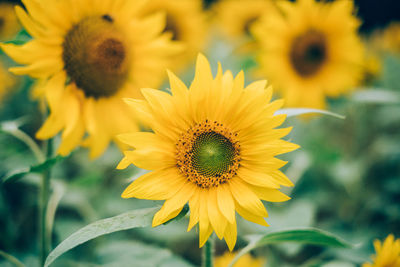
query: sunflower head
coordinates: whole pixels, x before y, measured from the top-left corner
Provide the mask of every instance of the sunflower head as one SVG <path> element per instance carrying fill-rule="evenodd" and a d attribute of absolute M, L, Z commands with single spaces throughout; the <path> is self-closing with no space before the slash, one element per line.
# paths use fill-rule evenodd
<path fill-rule="evenodd" d="M 394 235 L 390 234 L 383 243 L 379 240 L 374 240 L 374 244 L 376 255 L 372 256 L 373 263 L 364 263 L 361 267 L 396 267 L 400 266 L 400 239 L 395 239 Z"/>
<path fill-rule="evenodd" d="M 261 267 L 265 265 L 265 259 L 261 258 L 255 258 L 248 254 L 246 254 L 239 258 L 239 260 L 235 263 L 234 267 Z M 238 253 L 234 253 L 226 252 L 224 254 L 215 258 L 214 265 L 216 267 L 228 267 L 231 262 L 237 254 Z"/>
<path fill-rule="evenodd" d="M 129 51 L 123 34 L 114 23 L 114 18 L 107 14 L 85 18 L 71 28 L 67 33 L 62 44 L 63 50 L 62 56 L 66 73 L 70 78 L 84 93 L 86 97 L 92 97 L 96 98 L 105 97 L 109 97 L 117 93 L 119 89 L 123 86 L 129 73 L 129 65 L 131 61 L 129 57 Z"/>
<path fill-rule="evenodd" d="M 251 26 L 260 19 L 263 15 L 267 15 L 273 11 L 273 6 L 269 0 L 247 0 L 245 5 L 243 1 L 237 0 L 223 0 L 214 5 L 214 11 L 216 15 L 216 22 L 221 28 L 226 35 L 232 38 L 250 37 L 251 39 L 252 34 L 250 30 Z"/>
<path fill-rule="evenodd" d="M 195 78 L 189 89 L 173 74 L 169 73 L 172 95 L 152 89 L 142 89 L 145 100 L 126 100 L 142 119 L 150 122 L 150 126 L 154 132 L 138 132 L 120 135 L 120 140 L 135 149 L 124 152 L 125 156 L 117 168 L 124 168 L 131 164 L 151 171 L 136 180 L 123 192 L 122 197 L 127 198 L 135 197 L 144 199 L 165 200 L 164 204 L 153 220 L 153 226 L 159 225 L 176 216 L 189 201 L 190 213 L 189 230 L 199 222 L 201 247 L 214 230 L 219 238 L 224 238 L 232 251 L 236 241 L 236 211 L 244 218 L 267 227 L 264 217 L 268 215 L 261 201 L 284 201 L 290 199 L 278 190 L 281 185 L 288 186 L 293 185 L 279 169 L 286 163 L 274 157 L 295 149 L 299 146 L 280 139 L 289 133 L 290 128 L 276 129 L 285 119 L 284 115 L 273 115 L 282 104 L 280 100 L 271 102 L 272 88 L 266 88 L 266 81 L 255 82 L 245 87 L 243 73 L 241 71 L 235 79 L 229 71 L 223 73 L 220 66 L 217 75 L 213 78 L 208 61 L 203 55 L 198 56 Z"/>
<path fill-rule="evenodd" d="M 18 32 L 21 28 L 20 24 L 18 22 L 14 9 L 13 4 L 4 2 L 0 2 L 0 40 L 8 40 L 18 33 Z"/>
<path fill-rule="evenodd" d="M 372 42 L 375 47 L 379 50 L 386 52 L 396 53 L 400 53 L 400 23 L 398 22 L 391 22 L 385 29 L 377 31 L 372 35 Z"/>
<path fill-rule="evenodd" d="M 353 14 L 354 7 L 351 1 L 319 2 L 312 0 L 300 0 L 295 2 L 283 1 L 276 3 L 280 12 L 276 12 L 262 18 L 251 30 L 260 44 L 261 50 L 258 57 L 261 67 L 258 73 L 268 77 L 275 83 L 286 100 L 288 106 L 323 108 L 326 96 L 335 97 L 346 92 L 359 83 L 362 78 L 364 55 L 362 43 L 357 35 L 357 30 L 360 22 Z"/>
<path fill-rule="evenodd" d="M 311 29 L 306 32 L 300 35 L 293 40 L 291 49 L 290 50 L 290 60 L 293 67 L 298 74 L 305 77 L 313 75 L 323 66 L 324 62 L 327 58 L 326 43 L 325 36 L 319 32 Z"/>
<path fill-rule="evenodd" d="M 164 32 L 171 35 L 174 41 L 178 41 L 185 46 L 185 50 L 180 57 L 177 57 L 173 65 L 175 70 L 179 70 L 194 59 L 197 53 L 203 49 L 207 40 L 206 36 L 207 30 L 206 16 L 205 15 L 202 8 L 202 0 L 182 0 L 178 1 L 174 0 L 148 0 L 141 13 L 143 16 L 160 12 L 164 13 L 166 18 Z"/>
<path fill-rule="evenodd" d="M 3 98 L 8 92 L 15 83 L 15 79 L 10 74 L 4 67 L 3 64 L 0 64 L 0 102 L 2 102 Z M 2 105 L 3 104 L 0 104 L 0 108 Z"/>
<path fill-rule="evenodd" d="M 101 155 L 109 143 L 118 133 L 138 130 L 138 121 L 134 115 L 128 112 L 122 101 L 122 97 L 142 98 L 139 87 L 158 87 L 165 77 L 165 68 L 171 65 L 174 57 L 182 52 L 182 46 L 171 41 L 171 36 L 163 31 L 165 24 L 165 17 L 162 13 L 145 16 L 139 15 L 146 1 L 131 1 L 93 0 L 71 1 L 67 0 L 51 1 L 25 0 L 26 11 L 20 7 L 15 8 L 20 21 L 33 39 L 24 45 L 3 44 L 2 48 L 9 56 L 22 65 L 9 70 L 22 76 L 26 74 L 38 79 L 35 88 L 35 95 L 46 100 L 51 114 L 36 135 L 41 139 L 48 139 L 62 131 L 62 141 L 58 151 L 62 155 L 68 154 L 72 149 L 81 144 L 90 148 L 92 158 Z"/>

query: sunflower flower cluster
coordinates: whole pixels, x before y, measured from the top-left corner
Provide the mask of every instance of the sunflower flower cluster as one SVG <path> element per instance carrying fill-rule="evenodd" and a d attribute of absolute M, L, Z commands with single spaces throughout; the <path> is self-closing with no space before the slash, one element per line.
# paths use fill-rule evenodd
<path fill-rule="evenodd" d="M 175 70 L 181 71 L 187 64 L 191 62 L 200 51 L 202 51 L 205 45 L 207 37 L 206 33 L 207 29 L 206 15 L 202 10 L 202 0 L 182 0 L 176 1 L 154 0 L 149 0 L 141 11 L 142 16 L 147 16 L 159 12 L 163 12 L 166 18 L 166 24 L 164 30 L 172 35 L 172 40 L 180 42 L 184 47 L 184 51 L 174 59 L 174 61 L 171 67 Z"/>
<path fill-rule="evenodd" d="M 372 256 L 373 263 L 363 263 L 362 267 L 400 267 L 400 239 L 395 239 L 394 235 L 390 234 L 384 241 L 383 243 L 379 240 L 374 240 L 374 244 L 376 255 Z"/>
<path fill-rule="evenodd" d="M 265 17 L 252 29 L 255 36 L 260 42 L 261 50 L 259 54 L 259 61 L 261 65 L 260 73 L 270 79 L 285 99 L 287 106 L 298 107 L 325 108 L 325 97 L 336 97 L 348 91 L 357 85 L 362 76 L 364 54 L 362 44 L 357 34 L 360 21 L 353 15 L 354 7 L 352 1 L 317 2 L 313 0 L 299 0 L 295 2 L 281 1 L 276 3 L 279 12 L 274 12 Z"/>
<path fill-rule="evenodd" d="M 0 40 L 3 41 L 7 40 L 11 38 L 16 34 L 17 34 L 21 27 L 18 21 L 16 14 L 15 15 L 13 4 L 5 2 L 0 2 Z"/>
<path fill-rule="evenodd" d="M 400 103 L 400 96 L 389 80 L 377 81 L 388 72 L 386 55 L 400 52 L 400 24 L 393 23 L 374 37 L 378 47 L 364 45 L 360 33 L 361 20 L 357 16 L 357 8 L 352 0 L 321 1 L 317 0 L 215 0 L 207 12 L 203 0 L 22 0 L 21 6 L 0 2 L 0 48 L 14 63 L 0 61 L 0 110 L 19 115 L 19 110 L 13 108 L 14 98 L 4 97 L 16 86 L 13 75 L 28 76 L 21 83 L 21 95 L 26 103 L 26 88 L 32 92 L 31 96 L 41 104 L 43 121 L 35 118 L 26 132 L 20 128 L 20 119 L 0 121 L 0 132 L 10 135 L 4 138 L 16 138 L 34 155 L 26 160 L 30 167 L 15 174 L 6 168 L 19 163 L 0 166 L 1 181 L 14 181 L 32 173 L 40 174 L 39 207 L 39 265 L 48 267 L 57 257 L 82 243 L 107 233 L 144 226 L 157 227 L 185 217 L 184 225 L 188 232 L 195 232 L 196 249 L 204 246 L 204 262 L 220 267 L 236 262 L 235 266 L 258 267 L 277 262 L 280 256 L 294 264 L 305 265 L 313 260 L 309 254 L 291 257 L 279 246 L 262 250 L 261 246 L 287 242 L 336 247 L 352 247 L 343 240 L 318 229 L 286 229 L 285 223 L 276 223 L 279 232 L 263 232 L 270 222 L 266 206 L 274 202 L 283 202 L 316 189 L 311 183 L 320 183 L 320 174 L 327 169 L 353 178 L 350 182 L 331 173 L 322 177 L 332 178 L 328 186 L 344 183 L 346 191 L 362 180 L 360 166 L 393 145 L 395 151 L 398 141 L 372 140 L 373 127 L 347 131 L 354 135 L 349 141 L 341 136 L 335 142 L 346 146 L 332 149 L 326 140 L 317 140 L 329 126 L 319 127 L 315 136 L 309 129 L 307 121 L 299 125 L 306 132 L 289 138 L 292 128 L 286 119 L 307 113 L 316 113 L 345 117 L 325 110 L 332 98 L 342 97 L 358 87 L 365 87 L 371 91 L 332 103 L 346 110 L 357 109 L 356 101 Z M 53 165 L 71 154 L 77 147 L 85 147 L 91 160 L 104 156 L 96 164 L 112 161 L 112 169 L 135 171 L 138 175 L 122 185 L 112 179 L 112 183 L 119 186 L 115 200 L 128 205 L 144 200 L 158 201 L 161 206 L 134 210 L 95 222 L 79 230 L 51 251 L 53 231 L 57 207 L 63 204 L 63 193 L 67 183 L 51 180 Z M 391 232 L 384 242 L 374 241 L 375 255 L 361 267 L 400 267 L 400 241 Z M 320 192 L 303 197 L 308 226 L 320 224 L 332 201 L 322 187 Z M 301 163 L 284 170 L 287 162 L 280 157 L 299 148 L 297 137 L 315 145 L 320 161 L 309 151 L 293 155 Z M 335 214 L 349 220 L 336 225 L 346 225 L 356 220 L 345 217 L 366 200 L 363 196 Z M 228 252 L 213 260 L 213 234 L 219 239 Z M 244 230 L 256 235 L 242 251 L 235 251 L 249 240 L 240 239 L 238 231 Z M 365 145 L 374 153 L 352 164 L 344 160 L 363 153 Z M 398 111 L 398 105 L 382 113 L 389 118 L 380 124 L 389 125 L 390 115 Z M 282 221 L 296 221 L 298 213 L 281 214 Z M 232 65 L 230 70 L 224 70 L 216 58 L 222 58 Z M 299 179 L 305 182 L 292 194 L 288 189 Z M 117 158 L 109 157 L 114 150 L 106 151 L 110 144 L 118 145 Z M 70 167 L 67 160 L 64 166 L 56 166 L 69 178 Z M 18 259 L 0 250 L 0 255 L 19 265 Z M 379 214 L 378 219 L 395 210 L 390 206 Z M 379 95 L 379 86 L 386 86 L 394 89 Z M 335 159 L 330 167 L 323 166 L 325 157 Z M 244 221 L 254 222 L 258 226 L 247 230 Z M 359 145 L 356 141 L 365 131 L 369 135 Z M 122 245 L 139 245 L 145 238 Z M 279 205 L 270 205 L 268 212 L 280 209 Z M 385 145 L 385 149 L 376 151 L 376 143 Z M 253 249 L 261 249 L 254 252 L 259 258 L 246 254 Z M 357 124 L 357 117 L 350 114 L 351 123 Z M 361 208 L 359 218 L 369 218 Z M 316 170 L 310 166 L 315 162 L 322 167 Z M 188 78 L 192 66 L 194 70 L 193 80 Z M 7 158 L 9 154 L 0 152 L 0 159 Z M 343 152 L 344 157 L 337 160 L 335 155 Z M 101 178 L 106 171 L 96 169 Z M 254 78 L 245 83 L 245 75 Z M 1 202 L 0 215 L 6 207 Z M 318 175 L 315 181 L 304 180 Z M 160 249 L 149 245 L 149 251 Z M 393 68 L 400 66 L 392 60 Z"/>
<path fill-rule="evenodd" d="M 255 258 L 248 254 L 247 254 L 238 259 L 240 260 L 238 260 L 233 266 L 234 267 L 261 267 L 265 265 L 265 259 L 261 258 Z M 229 266 L 229 265 L 236 255 L 236 253 L 232 253 L 226 252 L 222 255 L 215 258 L 214 265 L 216 267 L 225 267 Z"/>
<path fill-rule="evenodd" d="M 275 129 L 285 121 L 285 115 L 273 115 L 283 104 L 282 100 L 271 101 L 272 87 L 266 88 L 266 81 L 257 81 L 244 88 L 244 76 L 242 71 L 235 77 L 228 71 L 224 73 L 220 66 L 214 79 L 209 64 L 206 58 L 200 54 L 197 61 L 195 77 L 189 89 L 173 74 L 169 72 L 169 77 L 172 95 L 152 89 L 143 89 L 144 100 L 130 99 L 126 101 L 142 119 L 148 121 L 153 132 L 139 132 L 120 135 L 119 140 L 136 149 L 123 152 L 125 156 L 117 168 L 125 168 L 131 163 L 150 172 L 137 179 L 123 191 L 122 197 L 158 200 L 165 200 L 164 204 L 153 220 L 153 227 L 164 223 L 178 215 L 185 204 L 189 202 L 190 214 L 189 230 L 198 223 L 200 236 L 199 243 L 201 248 L 214 230 L 219 239 L 224 238 L 230 250 L 234 248 L 237 236 L 236 221 L 236 211 L 244 218 L 260 225 L 269 226 L 264 219 L 268 214 L 261 200 L 276 202 L 286 201 L 290 198 L 278 190 L 281 186 L 292 186 L 291 181 L 278 169 L 286 163 L 274 157 L 296 149 L 297 145 L 281 139 L 289 133 L 291 128 Z"/>
<path fill-rule="evenodd" d="M 2 100 L 8 92 L 11 87 L 15 84 L 15 79 L 10 75 L 2 64 L 0 64 L 0 103 L 1 103 Z M 0 106 L 1 107 L 4 104 L 0 104 Z"/>
<path fill-rule="evenodd" d="M 76 1 L 68 0 L 52 1 L 24 0 L 25 10 L 17 5 L 16 14 L 24 27 L 34 39 L 23 45 L 5 44 L 1 46 L 8 55 L 23 66 L 14 67 L 9 70 L 17 75 L 28 75 L 38 79 L 37 94 L 47 101 L 50 111 L 49 117 L 36 135 L 41 139 L 48 139 L 62 131 L 62 141 L 58 151 L 61 155 L 69 154 L 72 149 L 81 144 L 90 148 L 90 157 L 97 157 L 102 154 L 111 140 L 119 133 L 139 130 L 136 118 L 129 113 L 121 99 L 125 97 L 142 98 L 139 88 L 149 86 L 158 87 L 163 80 L 166 67 L 171 66 L 173 57 L 179 54 L 182 47 L 171 40 L 171 36 L 163 31 L 165 25 L 164 14 L 156 13 L 146 17 L 139 15 L 145 1 L 107 1 L 90 0 Z"/>

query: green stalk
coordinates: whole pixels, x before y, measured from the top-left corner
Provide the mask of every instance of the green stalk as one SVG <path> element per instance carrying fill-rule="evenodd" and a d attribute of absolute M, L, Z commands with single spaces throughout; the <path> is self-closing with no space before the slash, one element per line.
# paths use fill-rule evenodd
<path fill-rule="evenodd" d="M 213 236 L 210 236 L 210 237 L 206 243 L 203 248 L 202 267 L 213 267 L 214 259 L 214 240 Z"/>
<path fill-rule="evenodd" d="M 7 260 L 8 262 L 12 263 L 17 267 L 25 267 L 25 265 L 23 263 L 13 256 L 1 250 L 0 251 L 0 256 Z"/>
<path fill-rule="evenodd" d="M 42 267 L 45 262 L 47 256 L 50 250 L 50 239 L 51 231 L 47 231 L 47 219 L 46 221 L 47 213 L 47 208 L 49 199 L 50 191 L 50 185 L 51 169 L 48 169 L 43 172 L 42 177 L 42 181 L 40 189 L 40 219 L 39 217 L 40 223 L 40 263 Z M 52 138 L 46 143 L 47 149 L 46 147 L 47 152 L 46 155 L 47 159 L 51 157 L 53 148 L 52 145 Z"/>

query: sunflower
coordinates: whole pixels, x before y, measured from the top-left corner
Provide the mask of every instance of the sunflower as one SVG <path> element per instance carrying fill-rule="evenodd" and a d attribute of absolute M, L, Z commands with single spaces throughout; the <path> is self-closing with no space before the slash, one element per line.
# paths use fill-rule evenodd
<path fill-rule="evenodd" d="M 158 87 L 165 75 L 165 69 L 182 47 L 171 42 L 169 34 L 161 34 L 165 25 L 165 16 L 160 13 L 139 19 L 138 13 L 145 2 L 124 0 L 115 1 L 109 0 L 58 0 L 24 0 L 28 14 L 20 7 L 16 7 L 17 15 L 25 28 L 35 39 L 21 46 L 9 44 L 2 46 L 3 50 L 18 63 L 27 65 L 11 68 L 11 72 L 21 75 L 27 74 L 38 79 L 37 91 L 47 100 L 50 110 L 50 116 L 36 135 L 41 139 L 51 138 L 62 130 L 62 142 L 57 153 L 63 155 L 68 154 L 72 149 L 82 143 L 82 138 L 87 134 L 83 144 L 91 149 L 90 154 L 92 158 L 100 155 L 117 133 L 133 131 L 139 129 L 134 115 L 127 112 L 122 97 L 142 98 L 138 88 L 148 86 Z"/>
<path fill-rule="evenodd" d="M 9 3 L 5 3 L 4 2 L 0 3 L 0 40 L 7 40 L 11 38 L 17 34 L 21 27 L 19 23 L 18 22 L 16 15 L 14 11 L 13 4 Z"/>
<path fill-rule="evenodd" d="M 204 48 L 206 41 L 206 34 L 207 28 L 205 15 L 202 9 L 202 0 L 149 0 L 142 11 L 141 14 L 145 16 L 151 14 L 162 11 L 166 14 L 166 26 L 163 32 L 169 32 L 172 36 L 172 40 L 179 41 L 185 45 L 185 52 L 174 60 L 174 69 L 178 70 L 194 59 L 198 52 L 199 52 Z"/>
<path fill-rule="evenodd" d="M 276 85 L 284 97 L 288 106 L 324 108 L 326 96 L 335 97 L 346 92 L 359 83 L 362 78 L 363 64 L 363 47 L 357 33 L 360 22 L 352 13 L 354 8 L 352 1 L 316 2 L 312 0 L 299 0 L 294 3 L 288 1 L 276 2 L 281 12 L 276 12 L 262 18 L 260 22 L 251 29 L 261 44 L 262 50 L 259 55 L 260 73 L 271 79 L 272 84 Z"/>
<path fill-rule="evenodd" d="M 246 254 L 239 258 L 239 260 L 232 266 L 235 267 L 261 267 L 265 265 L 265 260 L 261 258 L 253 258 L 250 254 Z M 236 253 L 231 253 L 227 252 L 222 255 L 216 258 L 214 262 L 214 267 L 228 267 L 236 255 Z"/>
<path fill-rule="evenodd" d="M 361 267 L 400 267 L 400 239 L 395 239 L 391 233 L 385 240 L 382 245 L 381 241 L 377 240 L 374 241 L 374 245 L 376 253 L 376 255 L 371 257 L 374 263 L 364 263 Z"/>
<path fill-rule="evenodd" d="M 9 89 L 15 84 L 15 80 L 13 78 L 10 74 L 4 67 L 0 62 L 0 103 L 3 98 L 8 92 Z M 0 108 L 2 105 L 4 104 L 0 104 Z"/>
<path fill-rule="evenodd" d="M 152 89 L 142 89 L 145 100 L 126 100 L 143 120 L 150 121 L 150 126 L 155 133 L 139 132 L 120 135 L 120 140 L 136 149 L 124 152 L 125 156 L 118 165 L 119 169 L 125 168 L 131 163 L 150 172 L 142 176 L 129 185 L 122 194 L 123 198 L 136 198 L 166 201 L 153 218 L 153 228 L 177 216 L 185 204 L 189 201 L 190 215 L 188 231 L 199 222 L 199 242 L 201 248 L 214 230 L 220 239 L 224 238 L 230 250 L 234 247 L 237 236 L 235 210 L 245 219 L 268 227 L 264 219 L 268 214 L 261 200 L 276 202 L 285 201 L 290 198 L 279 191 L 280 185 L 290 186 L 294 184 L 278 169 L 286 163 L 273 156 L 294 150 L 299 146 L 280 139 L 289 133 L 292 128 L 274 129 L 283 123 L 285 115 L 273 115 L 283 102 L 279 100 L 269 103 L 272 93 L 271 87 L 265 89 L 266 81 L 259 81 L 251 84 L 244 88 L 244 76 L 242 71 L 234 78 L 229 70 L 223 74 L 220 67 L 214 80 L 208 61 L 204 56 L 198 55 L 195 77 L 189 89 L 173 74 L 169 72 L 169 77 L 172 95 Z"/>
<path fill-rule="evenodd" d="M 386 52 L 396 53 L 400 53 L 400 23 L 398 22 L 393 22 L 382 31 L 378 31 L 374 33 L 372 37 L 372 41 L 379 50 L 382 50 Z"/>
<path fill-rule="evenodd" d="M 216 16 L 217 24 L 219 24 L 224 33 L 228 36 L 232 38 L 251 37 L 250 26 L 259 20 L 262 15 L 269 14 L 274 9 L 269 0 L 248 0 L 245 4 L 240 0 L 223 0 L 214 5 L 214 9 Z"/>

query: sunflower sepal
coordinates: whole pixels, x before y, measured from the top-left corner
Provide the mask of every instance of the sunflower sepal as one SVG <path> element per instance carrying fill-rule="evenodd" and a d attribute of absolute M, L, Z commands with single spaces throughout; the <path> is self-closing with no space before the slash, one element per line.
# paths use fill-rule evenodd
<path fill-rule="evenodd" d="M 185 204 L 183 208 L 177 216 L 162 224 L 165 225 L 166 225 L 174 221 L 177 221 L 183 218 L 189 211 L 189 205 L 187 204 Z"/>

